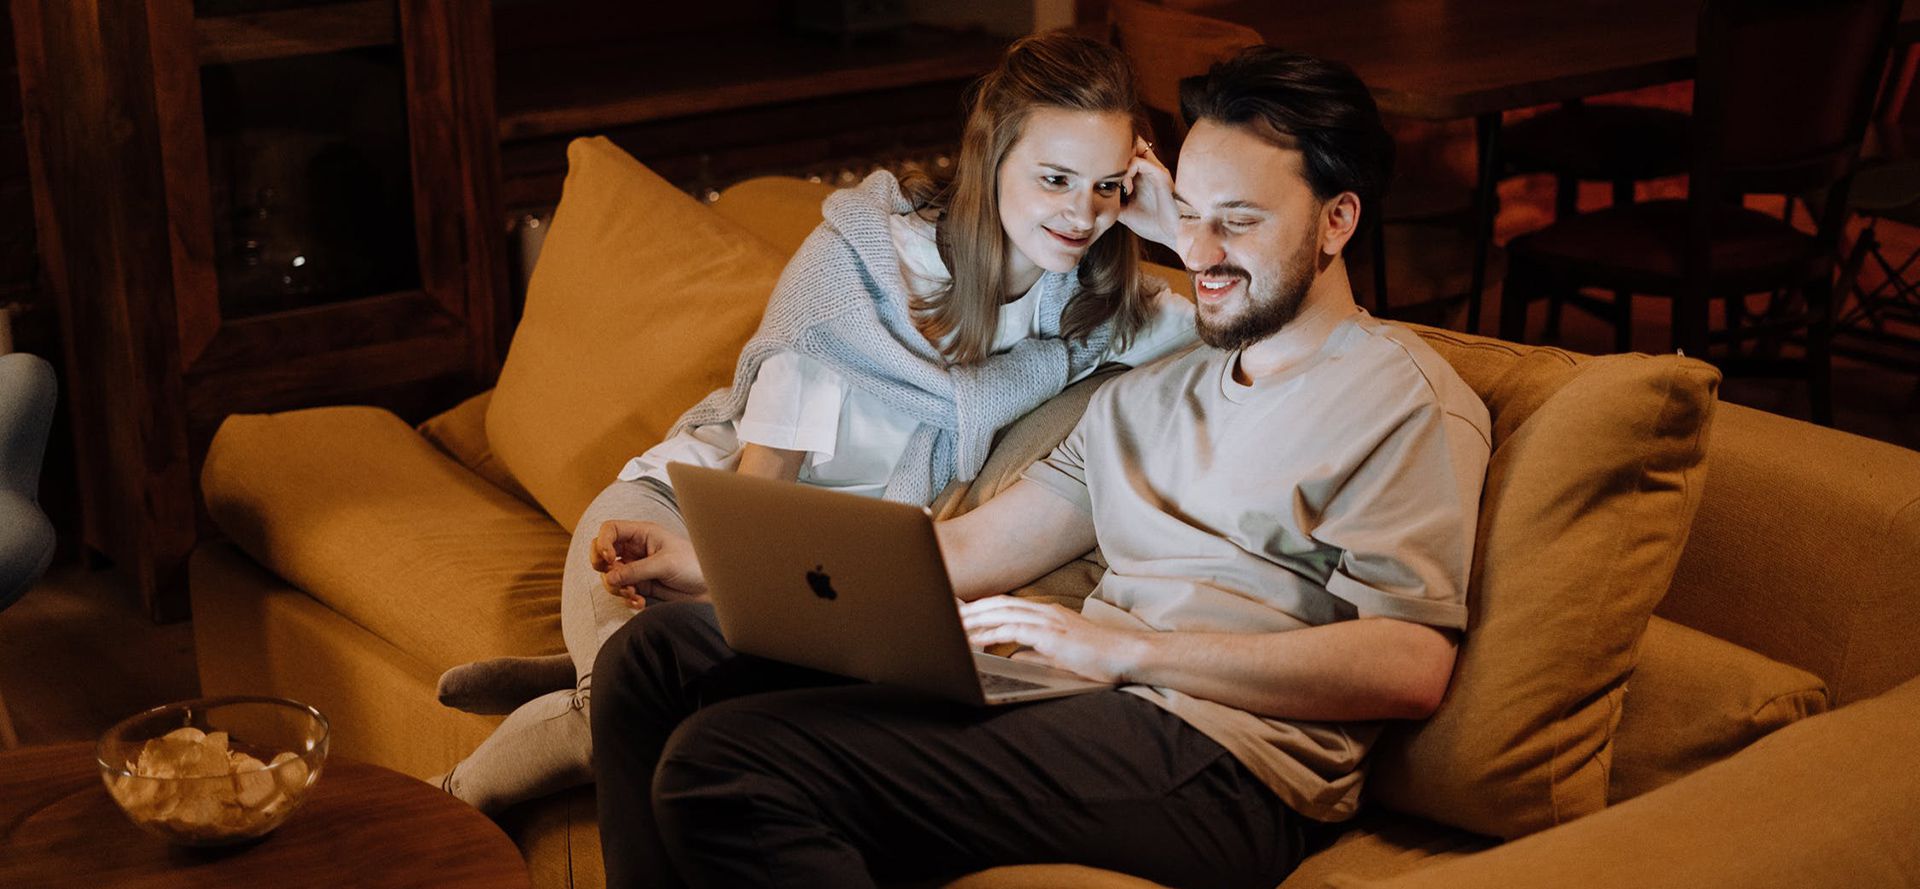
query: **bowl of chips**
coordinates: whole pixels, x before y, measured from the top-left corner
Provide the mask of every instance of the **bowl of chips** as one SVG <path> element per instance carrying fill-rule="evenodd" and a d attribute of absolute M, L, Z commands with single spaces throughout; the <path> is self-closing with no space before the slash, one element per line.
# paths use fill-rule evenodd
<path fill-rule="evenodd" d="M 327 719 L 314 707 L 278 697 L 233 696 L 200 699 L 162 706 L 131 716 L 109 729 L 97 744 L 97 761 L 109 794 L 136 825 L 173 843 L 195 846 L 225 845 L 262 837 L 279 826 L 298 807 L 320 775 L 329 748 L 330 728 Z"/>

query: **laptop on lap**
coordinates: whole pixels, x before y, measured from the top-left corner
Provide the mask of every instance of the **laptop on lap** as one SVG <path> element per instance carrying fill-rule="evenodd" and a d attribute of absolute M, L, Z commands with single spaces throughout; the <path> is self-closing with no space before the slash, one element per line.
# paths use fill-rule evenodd
<path fill-rule="evenodd" d="M 929 513 L 922 508 L 866 497 L 676 463 L 667 468 L 725 639 L 737 651 L 864 680 L 906 687 L 967 703 L 994 705 L 1063 696 L 1112 687 L 1059 670 L 974 651 L 968 645 Z"/>

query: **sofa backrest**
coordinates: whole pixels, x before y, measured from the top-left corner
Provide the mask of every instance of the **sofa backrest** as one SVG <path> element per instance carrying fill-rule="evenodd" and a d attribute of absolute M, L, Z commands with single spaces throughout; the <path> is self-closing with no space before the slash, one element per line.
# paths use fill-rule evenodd
<path fill-rule="evenodd" d="M 1719 405 L 1708 446 L 1706 485 L 1695 523 L 1669 591 L 1657 614 L 1811 672 L 1826 680 L 1838 704 L 1877 694 L 1920 672 L 1920 607 L 1920 453 L 1732 404 Z M 781 178 L 746 181 L 725 191 L 713 208 L 788 254 L 816 222 L 818 205 L 832 186 Z M 1440 350 L 1450 361 L 1517 362 L 1535 349 L 1506 343 L 1507 349 Z M 1186 274 L 1154 266 L 1149 269 L 1179 286 L 1187 285 Z M 1500 341 L 1446 330 L 1451 341 L 1496 343 Z M 1477 373 L 1487 375 L 1502 369 L 1482 366 Z"/>
<path fill-rule="evenodd" d="M 1658 614 L 1822 676 L 1838 705 L 1879 694 L 1920 673 L 1920 548 L 1920 452 L 1740 406 L 1722 404 L 1709 443 L 1707 485 L 1694 529 Z"/>

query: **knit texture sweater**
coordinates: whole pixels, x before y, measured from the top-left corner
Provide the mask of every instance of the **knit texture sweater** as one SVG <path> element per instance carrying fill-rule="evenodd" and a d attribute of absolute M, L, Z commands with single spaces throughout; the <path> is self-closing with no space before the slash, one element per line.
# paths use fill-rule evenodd
<path fill-rule="evenodd" d="M 914 327 L 909 299 L 888 222 L 890 216 L 914 211 L 892 174 L 880 170 L 855 187 L 832 193 L 823 203 L 823 220 L 790 260 L 777 283 L 758 330 L 741 351 L 731 387 L 716 390 L 681 416 L 668 436 L 692 427 L 739 420 L 762 361 L 783 350 L 813 358 L 919 423 L 889 480 L 883 497 L 925 506 L 953 480 L 971 480 L 983 466 L 997 431 L 1061 391 L 1070 379 L 1101 361 L 1114 334 L 1111 321 L 1084 338 L 1068 341 L 1060 335 L 1061 312 L 1079 290 L 1077 272 L 1045 272 L 1037 286 L 1039 335 L 972 365 L 952 364 Z"/>

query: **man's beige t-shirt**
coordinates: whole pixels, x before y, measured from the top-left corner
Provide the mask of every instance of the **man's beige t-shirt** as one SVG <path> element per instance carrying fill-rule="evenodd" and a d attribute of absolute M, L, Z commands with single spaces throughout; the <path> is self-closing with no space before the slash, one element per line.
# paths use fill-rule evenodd
<path fill-rule="evenodd" d="M 1134 629 L 1254 633 L 1281 632 L 1373 615 L 1459 630 L 1466 624 L 1465 598 L 1482 487 L 1490 451 L 1489 417 L 1484 405 L 1444 360 L 1413 333 L 1361 313 L 1337 326 L 1317 354 L 1279 374 L 1243 386 L 1232 378 L 1238 354 L 1205 347 L 1127 373 L 1098 391 L 1072 434 L 1024 476 L 1089 511 L 1108 568 L 1082 612 L 1097 623 Z M 1220 743 L 1297 811 L 1314 819 L 1337 820 L 1352 816 L 1359 802 L 1363 756 L 1379 731 L 1379 723 L 1313 723 L 1268 718 L 1164 688 L 1128 686 Z"/>

